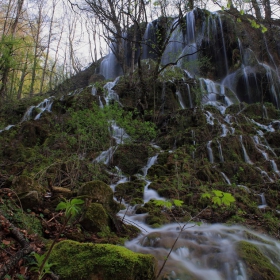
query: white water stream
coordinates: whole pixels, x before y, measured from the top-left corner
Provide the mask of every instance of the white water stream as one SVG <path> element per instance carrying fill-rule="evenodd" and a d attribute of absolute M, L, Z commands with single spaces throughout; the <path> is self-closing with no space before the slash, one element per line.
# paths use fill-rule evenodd
<path fill-rule="evenodd" d="M 246 241 L 258 247 L 263 253 L 269 256 L 274 255 L 280 255 L 280 243 L 264 235 L 259 234 L 241 226 L 231 226 L 220 224 L 203 224 L 199 226 L 193 223 L 181 224 L 177 223 L 165 225 L 160 228 L 155 229 L 148 226 L 145 222 L 146 214 L 135 214 L 135 206 L 119 212 L 120 217 L 125 217 L 124 222 L 137 226 L 142 232 L 138 237 L 125 243 L 126 247 L 133 251 L 154 255 L 158 262 L 159 269 L 160 268 L 171 249 L 177 237 L 179 237 L 165 265 L 161 275 L 166 275 L 164 279 L 177 280 L 247 280 L 246 266 L 238 256 L 236 249 L 236 245 L 241 241 Z M 148 180 L 144 190 L 143 199 L 146 202 L 153 198 L 157 199 L 161 199 L 155 191 L 148 188 L 150 183 Z M 148 159 L 147 165 L 142 170 L 144 180 L 146 178 L 149 168 L 156 163 L 157 155 Z M 258 207 L 264 209 L 267 205 L 265 199 L 264 194 L 259 194 L 261 203 Z M 276 267 L 280 268 L 280 261 L 278 257 L 273 263 Z M 122 176 L 117 184 L 128 180 Z M 230 184 L 229 179 L 222 173 L 227 183 Z M 184 227 L 183 231 L 179 230 Z"/>

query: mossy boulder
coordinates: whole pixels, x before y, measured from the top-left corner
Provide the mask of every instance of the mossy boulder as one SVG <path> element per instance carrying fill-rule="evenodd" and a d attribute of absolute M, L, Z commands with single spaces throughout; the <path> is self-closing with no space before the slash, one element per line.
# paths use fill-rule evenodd
<path fill-rule="evenodd" d="M 107 214 L 106 211 L 101 204 L 97 203 L 91 203 L 87 208 L 80 222 L 80 223 L 86 230 L 91 231 L 97 232 L 102 231 L 102 229 L 109 225 L 108 224 L 109 219 Z"/>
<path fill-rule="evenodd" d="M 66 240 L 55 245 L 50 257 L 50 263 L 55 263 L 54 272 L 59 275 L 61 280 L 109 280 L 113 279 L 118 280 L 151 280 L 155 279 L 155 269 L 156 265 L 154 257 L 150 255 L 135 253 L 123 247 L 109 244 L 102 244 L 82 243 Z"/>
<path fill-rule="evenodd" d="M 31 178 L 27 176 L 23 175 L 19 175 L 21 176 L 18 176 L 13 179 L 11 187 L 15 192 L 18 196 L 21 202 L 23 209 L 30 209 L 41 204 L 42 203 L 42 199 L 44 192 L 44 188 Z"/>
<path fill-rule="evenodd" d="M 97 180 L 95 181 L 88 182 L 81 186 L 78 192 L 78 196 L 84 197 L 90 201 L 91 202 L 98 203 L 102 204 L 104 208 L 108 211 L 115 213 L 119 212 L 119 207 L 117 203 L 113 200 L 113 192 L 111 188 L 105 183 L 101 181 Z"/>
<path fill-rule="evenodd" d="M 263 280 L 280 279 L 280 272 L 262 252 L 258 248 L 258 247 L 248 242 L 244 241 L 241 241 L 237 243 L 237 252 L 240 257 L 244 262 L 246 264 L 248 280 L 256 280 L 254 279 Z"/>

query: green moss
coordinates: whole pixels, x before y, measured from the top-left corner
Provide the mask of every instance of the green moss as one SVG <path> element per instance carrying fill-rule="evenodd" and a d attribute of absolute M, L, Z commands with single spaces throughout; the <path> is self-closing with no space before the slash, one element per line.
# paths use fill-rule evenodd
<path fill-rule="evenodd" d="M 28 214 L 21 209 L 13 202 L 9 199 L 3 199 L 3 203 L 0 204 L 0 210 L 3 215 L 18 228 L 26 230 L 30 233 L 35 233 L 39 235 L 42 235 L 43 230 L 42 229 L 41 221 L 36 217 L 34 213 L 30 214 Z"/>
<path fill-rule="evenodd" d="M 99 203 L 103 205 L 105 209 L 115 213 L 119 211 L 119 208 L 117 204 L 113 199 L 113 192 L 109 186 L 108 185 L 101 181 L 95 180 L 97 181 L 94 181 L 88 182 L 81 186 L 81 187 L 78 192 L 78 195 L 82 197 L 88 198 L 91 202 L 94 202 Z"/>
<path fill-rule="evenodd" d="M 280 279 L 280 271 L 271 263 L 269 259 L 265 257 L 259 249 L 254 245 L 248 242 L 244 241 L 240 241 L 237 245 L 237 250 L 238 254 L 245 263 L 247 268 L 247 273 L 249 277 L 249 279 L 254 279 L 269 280 L 273 279 L 275 280 Z"/>
<path fill-rule="evenodd" d="M 142 204 L 143 202 L 143 195 L 145 183 L 145 181 L 141 180 L 134 180 L 136 181 L 132 181 L 123 183 L 117 185 L 115 191 L 115 196 L 119 199 L 123 199 L 131 204 Z"/>
<path fill-rule="evenodd" d="M 155 279 L 155 261 L 153 256 L 135 253 L 123 247 L 114 245 L 103 244 L 80 243 L 73 241 L 63 241 L 55 245 L 50 257 L 50 263 L 56 263 L 53 270 L 59 275 L 61 280 L 75 280 L 79 279 L 84 280 L 92 279 L 109 280 L 131 280 L 135 279 L 142 280 L 150 280 Z"/>
<path fill-rule="evenodd" d="M 87 230 L 92 231 L 101 231 L 104 227 L 108 226 L 108 220 L 109 222 L 108 216 L 105 210 L 101 204 L 97 203 L 91 203 L 89 207 L 86 210 L 81 221 L 80 222 L 83 227 Z"/>

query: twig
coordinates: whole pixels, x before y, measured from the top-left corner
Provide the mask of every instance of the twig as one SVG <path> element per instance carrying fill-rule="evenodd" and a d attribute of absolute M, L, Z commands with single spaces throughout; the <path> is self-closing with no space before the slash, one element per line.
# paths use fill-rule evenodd
<path fill-rule="evenodd" d="M 183 225 L 183 228 L 182 226 L 177 237 L 173 243 L 173 244 L 163 263 L 156 277 L 156 279 L 158 279 L 161 273 L 164 268 L 166 263 L 170 256 L 170 255 L 172 252 L 180 236 L 189 222 L 193 220 L 193 219 L 197 217 L 204 211 L 208 208 L 208 206 L 202 210 L 195 216 L 189 219 L 189 221 Z M 193 225 L 189 227 L 187 228 L 191 228 L 195 226 L 196 225 Z"/>

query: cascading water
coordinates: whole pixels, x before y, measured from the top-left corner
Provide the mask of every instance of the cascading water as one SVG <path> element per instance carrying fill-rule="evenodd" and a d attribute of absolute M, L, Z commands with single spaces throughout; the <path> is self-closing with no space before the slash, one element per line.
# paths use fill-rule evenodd
<path fill-rule="evenodd" d="M 218 148 L 220 160 L 221 163 L 225 162 L 224 161 L 224 156 L 223 158 L 222 148 L 220 143 L 217 139 Z"/>
<path fill-rule="evenodd" d="M 53 103 L 53 97 L 51 97 L 46 99 L 45 99 L 40 103 L 36 106 L 33 106 L 29 107 L 29 108 L 24 115 L 21 121 L 22 122 L 32 119 L 33 112 L 35 108 L 40 111 L 36 114 L 34 118 L 34 120 L 38 120 L 41 116 L 43 112 L 51 112 L 51 108 Z"/>
<path fill-rule="evenodd" d="M 213 152 L 211 146 L 212 140 L 210 141 L 208 141 L 206 147 L 207 147 L 207 151 L 210 163 L 214 163 L 214 159 Z"/>
<path fill-rule="evenodd" d="M 243 138 L 241 134 L 239 137 L 239 138 L 243 153 L 244 159 L 245 162 L 251 164 L 253 164 L 248 155 L 244 145 L 243 142 Z"/>
<path fill-rule="evenodd" d="M 172 251 L 164 268 L 163 273 L 167 279 L 177 279 L 184 280 L 188 279 L 197 280 L 207 280 L 211 279 L 220 280 L 247 280 L 246 268 L 237 253 L 235 248 L 243 241 L 253 244 L 269 254 L 279 254 L 280 250 L 280 244 L 276 241 L 239 226 L 211 225 L 204 224 L 200 226 L 192 224 L 187 225 L 185 230 L 181 233 L 178 230 L 182 225 L 177 224 L 164 226 L 160 230 L 148 228 L 139 222 L 141 227 L 143 226 L 148 233 L 126 243 L 126 247 L 136 252 L 149 253 L 155 255 L 157 259 L 161 260 L 160 265 L 166 257 L 179 234 L 180 235 Z M 279 261 L 274 265 L 279 266 Z"/>

